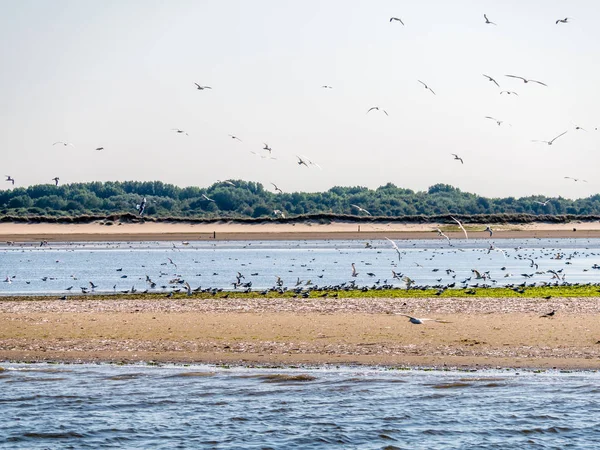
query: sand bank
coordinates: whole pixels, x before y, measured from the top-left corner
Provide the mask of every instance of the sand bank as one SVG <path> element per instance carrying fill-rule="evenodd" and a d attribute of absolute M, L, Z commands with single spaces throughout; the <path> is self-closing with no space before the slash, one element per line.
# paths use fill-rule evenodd
<path fill-rule="evenodd" d="M 222 223 L 208 224 L 174 223 L 129 223 L 106 225 L 102 222 L 85 224 L 54 224 L 34 223 L 28 224 L 0 223 L 0 241 L 26 242 L 47 241 L 140 241 L 173 240 L 177 241 L 210 240 L 277 240 L 300 239 L 380 239 L 387 237 L 394 239 L 441 239 L 435 230 L 440 227 L 450 238 L 464 238 L 463 233 L 455 226 L 443 224 L 369 223 L 334 222 L 327 224 L 312 223 L 282 224 L 271 223 L 259 224 Z M 544 223 L 526 224 L 509 224 L 493 226 L 495 238 L 585 238 L 600 237 L 600 222 L 574 222 L 565 224 Z M 485 232 L 486 224 L 466 226 L 470 239 L 488 238 L 489 234 Z"/>
<path fill-rule="evenodd" d="M 371 364 L 416 366 L 557 368 L 568 369 L 600 369 L 600 298 L 504 299 L 483 298 L 379 299 L 199 299 L 169 300 L 120 299 L 95 301 L 25 300 L 0 301 L 0 360 L 51 361 L 140 361 L 265 364 Z M 413 325 L 397 313 L 440 319 L 451 323 L 429 322 L 423 325 Z M 557 311 L 553 318 L 539 317 L 553 309 Z"/>

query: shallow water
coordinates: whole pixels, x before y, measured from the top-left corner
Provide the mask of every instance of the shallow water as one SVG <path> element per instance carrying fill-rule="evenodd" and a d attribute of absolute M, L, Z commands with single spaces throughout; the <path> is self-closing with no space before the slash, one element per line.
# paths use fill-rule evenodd
<path fill-rule="evenodd" d="M 600 239 L 513 239 L 493 241 L 485 240 L 453 240 L 451 248 L 445 240 L 410 240 L 398 241 L 401 259 L 387 240 L 352 241 L 192 241 L 186 245 L 181 242 L 105 243 L 81 243 L 40 245 L 0 246 L 0 295 L 81 293 L 80 287 L 90 288 L 90 281 L 98 286 L 94 292 L 117 292 L 131 289 L 164 292 L 183 286 L 173 280 L 187 280 L 192 287 L 232 289 L 238 272 L 244 275 L 242 282 L 251 282 L 253 291 L 274 287 L 278 275 L 286 288 L 294 288 L 300 279 L 302 286 L 330 286 L 355 281 L 357 286 L 379 286 L 385 283 L 404 288 L 404 282 L 392 278 L 392 270 L 410 277 L 419 285 L 443 285 L 454 282 L 458 285 L 470 277 L 469 285 L 485 283 L 496 286 L 521 283 L 555 282 L 547 270 L 558 270 L 571 283 L 600 282 Z M 491 281 L 475 280 L 471 269 L 490 273 Z M 355 263 L 359 275 L 352 278 L 351 263 Z M 146 275 L 157 284 L 151 289 Z M 496 249 L 488 251 L 491 243 Z"/>
<path fill-rule="evenodd" d="M 1 363 L 6 370 L 0 372 L 0 406 L 3 418 L 0 422 L 0 448 L 267 448 L 420 449 L 443 448 L 478 448 L 487 449 L 524 447 L 545 449 L 596 448 L 600 445 L 600 374 L 589 372 L 561 373 L 557 372 L 505 371 L 451 372 L 365 368 L 248 369 L 208 366 L 168 367 L 93 365 L 23 364 Z"/>

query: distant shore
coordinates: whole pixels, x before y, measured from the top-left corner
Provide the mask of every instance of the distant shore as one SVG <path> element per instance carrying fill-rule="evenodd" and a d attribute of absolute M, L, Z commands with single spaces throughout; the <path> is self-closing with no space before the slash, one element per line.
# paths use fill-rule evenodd
<path fill-rule="evenodd" d="M 146 299 L 117 297 L 111 300 L 77 300 L 75 296 L 68 301 L 23 299 L 0 302 L 0 361 L 125 362 L 151 362 L 238 364 L 246 365 L 353 364 L 419 367 L 585 369 L 600 370 L 600 298 L 424 298 L 402 299 L 379 298 L 245 299 Z M 414 325 L 398 313 L 446 321 Z M 557 311 L 552 318 L 539 317 L 553 310 Z"/>
<path fill-rule="evenodd" d="M 323 224 L 309 221 L 301 223 L 269 223 L 249 224 L 228 222 L 208 223 L 177 223 L 157 222 L 135 223 L 116 223 L 105 221 L 98 221 L 93 223 L 79 224 L 33 223 L 0 223 L 0 241 L 19 242 L 56 241 L 159 241 L 226 240 L 281 240 L 372 239 L 445 239 L 437 234 L 436 229 L 441 229 L 450 239 L 463 239 L 465 234 L 455 225 L 429 223 L 425 224 L 401 223 L 392 221 L 377 223 L 334 222 Z M 562 223 L 499 224 L 492 226 L 494 239 L 513 238 L 600 238 L 600 222 L 572 222 Z M 486 224 L 467 224 L 466 228 L 471 239 L 490 238 L 489 233 L 485 232 Z"/>

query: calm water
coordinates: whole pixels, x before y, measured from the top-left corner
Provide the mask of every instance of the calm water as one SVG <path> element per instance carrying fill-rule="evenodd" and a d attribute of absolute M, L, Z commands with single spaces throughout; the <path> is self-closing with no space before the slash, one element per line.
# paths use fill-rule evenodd
<path fill-rule="evenodd" d="M 518 240 L 453 240 L 452 248 L 443 240 L 413 240 L 397 241 L 401 251 L 401 261 L 387 240 L 359 241 L 316 241 L 188 242 L 99 243 L 52 244 L 43 248 L 38 245 L 0 246 L 0 295 L 33 293 L 48 294 L 81 293 L 80 287 L 90 288 L 90 281 L 97 285 L 95 292 L 116 292 L 133 288 L 140 290 L 166 291 L 182 285 L 173 280 L 187 280 L 192 287 L 232 289 L 238 272 L 244 275 L 243 282 L 251 282 L 254 290 L 273 287 L 279 275 L 284 287 L 293 288 L 299 280 L 305 285 L 329 286 L 355 281 L 358 286 L 375 286 L 387 283 L 404 288 L 403 281 L 392 279 L 392 270 L 410 277 L 419 285 L 432 285 L 456 282 L 458 286 L 474 274 L 470 270 L 488 271 L 492 279 L 484 282 L 493 285 L 551 282 L 552 276 L 547 270 L 561 271 L 568 283 L 600 282 L 600 239 L 523 239 Z M 359 276 L 351 277 L 351 263 L 355 263 Z M 152 289 L 146 279 L 146 275 L 157 285 Z M 483 283 L 474 277 L 465 284 Z M 496 246 L 494 250 L 489 250 L 490 243 Z"/>
<path fill-rule="evenodd" d="M 570 373 L 497 371 L 471 373 L 357 368 L 269 369 L 220 368 L 212 366 L 170 367 L 89 365 L 25 365 L 2 363 L 5 370 L 0 375 L 0 448 L 221 448 L 226 449 L 292 448 L 395 449 L 470 448 L 490 449 L 523 447 L 544 449 L 595 448 L 600 447 L 600 374 L 583 372 Z"/>

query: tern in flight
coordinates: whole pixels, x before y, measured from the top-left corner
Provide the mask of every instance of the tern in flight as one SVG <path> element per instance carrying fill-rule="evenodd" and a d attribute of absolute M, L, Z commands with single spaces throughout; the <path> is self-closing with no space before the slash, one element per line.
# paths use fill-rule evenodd
<path fill-rule="evenodd" d="M 274 188 L 275 191 L 280 193 L 283 194 L 283 192 L 276 184 L 271 182 L 270 184 L 272 184 Z"/>
<path fill-rule="evenodd" d="M 357 277 L 359 273 L 356 271 L 355 264 L 353 263 L 351 264 L 352 270 L 352 277 Z"/>
<path fill-rule="evenodd" d="M 386 238 L 392 245 L 398 256 L 399 260 L 400 262 L 401 260 L 401 254 L 399 248 L 396 243 L 392 240 L 386 237 Z"/>
<path fill-rule="evenodd" d="M 306 165 L 304 166 L 308 167 L 308 164 L 299 156 L 297 156 L 298 160 L 298 165 Z"/>
<path fill-rule="evenodd" d="M 483 231 L 488 232 L 489 232 L 490 237 L 492 237 L 493 233 L 493 231 L 490 226 L 487 226 L 485 230 Z"/>
<path fill-rule="evenodd" d="M 548 141 L 540 140 L 532 140 L 532 142 L 540 142 L 545 143 L 549 145 L 552 145 L 555 140 L 567 133 L 567 131 L 566 131 L 551 139 L 553 140 Z"/>
<path fill-rule="evenodd" d="M 501 91 L 500 94 L 506 93 L 508 95 L 513 95 L 518 96 L 518 94 L 516 92 L 512 91 Z"/>
<path fill-rule="evenodd" d="M 500 125 L 504 122 L 502 121 L 497 119 L 490 116 L 485 116 L 486 119 L 490 119 L 496 122 L 498 126 L 502 126 Z"/>
<path fill-rule="evenodd" d="M 539 205 L 546 206 L 550 201 L 550 199 L 549 199 L 544 202 L 536 201 L 533 202 L 539 204 L 541 204 Z"/>
<path fill-rule="evenodd" d="M 99 151 L 105 150 L 104 149 L 104 147 L 98 147 L 94 150 Z"/>
<path fill-rule="evenodd" d="M 426 84 L 420 80 L 416 80 L 423 85 L 425 89 L 430 91 L 435 95 L 436 95 L 434 91 Z"/>
<path fill-rule="evenodd" d="M 16 184 L 15 183 L 14 177 L 13 179 L 10 175 L 4 175 L 6 176 L 6 180 L 4 181 L 11 182 L 12 182 L 12 185 Z"/>
<path fill-rule="evenodd" d="M 226 180 L 220 181 L 222 180 L 217 180 L 217 183 L 221 183 L 226 184 L 233 186 L 236 186 L 235 183 L 234 183 L 230 180 Z"/>
<path fill-rule="evenodd" d="M 571 177 L 565 176 L 567 177 L 563 177 L 566 179 L 570 179 L 574 181 L 575 182 L 576 182 L 580 181 L 588 183 L 587 182 L 587 180 L 579 179 Z"/>
<path fill-rule="evenodd" d="M 214 202 L 216 201 L 210 198 L 204 194 L 200 195 L 206 200 L 210 202 Z"/>
<path fill-rule="evenodd" d="M 332 86 L 326 85 L 322 85 L 321 88 L 328 89 L 332 89 Z"/>
<path fill-rule="evenodd" d="M 237 140 L 241 142 L 243 141 L 236 136 L 234 135 L 229 134 L 231 135 L 227 135 L 231 138 L 235 140 Z"/>
<path fill-rule="evenodd" d="M 55 183 L 56 186 L 58 186 L 60 178 L 58 177 L 56 177 L 52 179 Z"/>
<path fill-rule="evenodd" d="M 357 209 L 359 212 L 363 212 L 370 216 L 371 214 L 370 212 L 363 208 L 357 205 L 353 204 L 350 205 L 350 206 Z"/>
<path fill-rule="evenodd" d="M 189 134 L 184 130 L 179 129 L 177 128 L 173 128 L 172 131 L 174 131 L 179 134 L 186 134 L 184 135 L 189 136 Z"/>
<path fill-rule="evenodd" d="M 304 155 L 300 156 L 297 155 L 298 160 L 300 161 L 296 162 L 300 165 L 304 165 L 308 167 L 311 165 L 316 167 L 322 170 L 321 166 L 318 164 L 310 160 L 305 156 Z"/>
<path fill-rule="evenodd" d="M 492 82 L 498 86 L 499 87 L 500 87 L 496 80 L 493 78 L 485 74 L 482 75 L 488 79 L 488 81 Z"/>
<path fill-rule="evenodd" d="M 556 20 L 555 24 L 564 23 L 568 23 L 568 20 L 572 18 L 566 17 L 564 19 L 560 19 Z"/>
<path fill-rule="evenodd" d="M 373 106 L 375 107 L 371 107 L 367 112 L 367 115 L 370 111 L 375 110 L 380 111 L 386 114 L 386 116 L 390 116 L 389 115 L 386 110 L 381 109 L 377 106 Z"/>
<path fill-rule="evenodd" d="M 462 163 L 460 164 L 464 164 L 463 159 L 456 154 L 450 154 L 453 155 L 455 160 L 458 160 Z"/>
<path fill-rule="evenodd" d="M 197 83 L 193 83 L 197 86 L 197 90 L 213 89 L 209 86 L 202 86 Z"/>
<path fill-rule="evenodd" d="M 488 15 L 484 14 L 485 23 L 487 24 L 498 25 L 495 23 L 490 21 L 487 16 Z"/>
<path fill-rule="evenodd" d="M 547 85 L 545 83 L 538 81 L 530 79 L 528 79 L 518 76 L 510 75 L 506 75 L 504 76 L 509 77 L 523 80 L 524 83 L 528 83 L 531 82 L 539 84 L 547 87 Z"/>
<path fill-rule="evenodd" d="M 272 153 L 272 149 L 269 147 L 267 143 L 264 143 L 264 145 L 263 150 L 267 150 L 269 153 L 270 154 Z"/>
<path fill-rule="evenodd" d="M 468 240 L 468 235 L 466 230 L 460 221 L 455 218 L 451 216 L 450 216 L 452 220 L 453 220 L 457 223 L 464 233 L 465 235 L 466 240 Z"/>
<path fill-rule="evenodd" d="M 448 242 L 450 245 L 450 238 L 446 235 L 438 228 L 436 230 L 439 236 L 444 237 Z"/>
<path fill-rule="evenodd" d="M 54 143 L 53 142 L 53 146 L 55 145 L 62 144 L 64 146 L 71 146 L 75 147 L 74 144 L 73 144 L 69 142 L 58 141 Z"/>
<path fill-rule="evenodd" d="M 403 316 L 409 318 L 409 322 L 413 324 L 422 324 L 426 321 L 431 321 L 441 323 L 450 323 L 450 322 L 437 319 L 423 318 L 417 318 L 404 314 L 398 313 L 394 315 L 396 315 Z"/>
<path fill-rule="evenodd" d="M 389 21 L 390 21 L 390 23 L 394 21 L 396 21 L 400 22 L 403 26 L 405 25 L 401 19 L 396 17 L 391 17 Z"/>

